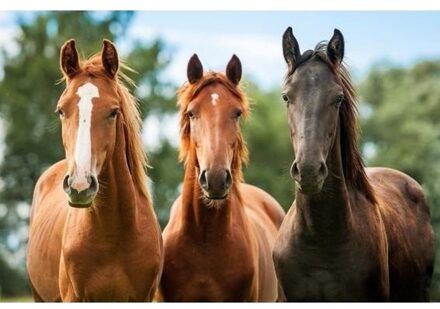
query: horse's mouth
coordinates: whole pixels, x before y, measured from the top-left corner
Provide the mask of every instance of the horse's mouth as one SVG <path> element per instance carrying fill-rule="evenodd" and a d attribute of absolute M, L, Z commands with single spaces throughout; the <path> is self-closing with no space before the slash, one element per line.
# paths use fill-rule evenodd
<path fill-rule="evenodd" d="M 302 184 L 296 181 L 295 182 L 299 190 L 302 194 L 308 195 L 320 193 L 322 189 L 323 183 L 311 184 Z"/>
<path fill-rule="evenodd" d="M 227 198 L 229 194 L 229 190 L 228 190 L 225 192 L 219 192 L 211 193 L 205 190 L 203 190 L 204 199 L 205 198 L 209 200 L 223 200 Z"/>
<path fill-rule="evenodd" d="M 227 198 L 228 194 L 226 194 L 222 196 L 206 196 L 207 199 L 214 200 L 222 200 Z"/>
<path fill-rule="evenodd" d="M 69 206 L 76 208 L 86 208 L 90 207 L 96 195 L 96 190 L 91 190 L 89 189 L 79 192 L 73 189 L 69 188 L 67 194 L 67 198 Z"/>
<path fill-rule="evenodd" d="M 69 206 L 76 208 L 87 208 L 91 206 L 92 202 L 93 201 L 85 202 L 73 202 L 69 200 L 68 202 Z"/>

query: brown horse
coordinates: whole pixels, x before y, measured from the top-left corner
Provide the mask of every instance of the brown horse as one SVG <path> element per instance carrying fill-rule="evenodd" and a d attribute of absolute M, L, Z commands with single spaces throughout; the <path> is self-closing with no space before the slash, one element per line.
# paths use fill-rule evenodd
<path fill-rule="evenodd" d="M 165 260 L 159 298 L 166 301 L 273 301 L 277 299 L 277 280 L 271 256 L 271 252 L 277 231 L 284 217 L 284 211 L 272 197 L 260 189 L 242 182 L 241 165 L 247 158 L 247 151 L 240 131 L 239 118 L 248 114 L 249 106 L 245 96 L 238 86 L 241 76 L 241 64 L 239 58 L 234 55 L 226 67 L 226 75 L 209 71 L 204 76 L 202 64 L 195 54 L 189 61 L 187 74 L 189 83 L 181 87 L 179 91 L 181 142 L 180 158 L 185 161 L 185 171 L 182 194 L 173 204 L 169 222 L 163 233 L 164 240 Z"/>
<path fill-rule="evenodd" d="M 289 26 L 283 37 L 283 49 L 288 68 L 283 87 L 283 98 L 286 102 L 291 138 L 295 152 L 295 159 L 290 172 L 296 183 L 296 199 L 289 211 L 279 231 L 274 250 L 274 259 L 278 277 L 288 301 L 428 301 L 434 259 L 434 238 L 427 201 L 421 187 L 415 180 L 398 171 L 385 168 L 365 168 L 358 147 L 356 96 L 348 71 L 342 62 L 344 51 L 344 38 L 337 29 L 328 44 L 319 44 L 314 51 L 310 50 L 301 55 L 298 44 Z"/>
<path fill-rule="evenodd" d="M 146 159 L 140 136 L 140 118 L 135 99 L 119 79 L 119 61 L 116 49 L 112 43 L 105 39 L 101 55 L 80 63 L 73 39 L 61 48 L 61 66 L 67 85 L 58 102 L 56 111 L 61 119 L 63 144 L 65 148 L 66 158 L 50 167 L 39 179 L 35 188 L 31 212 L 27 267 L 35 301 L 146 301 L 151 299 L 159 282 L 163 263 L 162 244 L 160 230 L 146 185 L 147 178 L 145 172 Z"/>

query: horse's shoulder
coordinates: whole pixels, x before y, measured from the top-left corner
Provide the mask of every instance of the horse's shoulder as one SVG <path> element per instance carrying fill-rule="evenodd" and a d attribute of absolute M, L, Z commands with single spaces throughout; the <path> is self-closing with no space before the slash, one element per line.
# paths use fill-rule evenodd
<path fill-rule="evenodd" d="M 248 184 L 244 183 L 240 183 L 240 190 L 242 195 L 246 195 L 246 198 L 250 198 L 252 199 L 261 201 L 263 203 L 272 205 L 272 207 L 276 207 L 278 208 L 284 213 L 280 205 L 276 200 L 274 197 L 273 197 L 268 193 L 262 189 L 253 185 Z"/>
<path fill-rule="evenodd" d="M 32 201 L 31 216 L 31 220 L 32 222 L 33 213 L 38 206 L 37 205 L 41 204 L 42 199 L 50 192 L 51 192 L 59 181 L 61 187 L 61 182 L 63 177 L 66 172 L 67 168 L 67 163 L 65 159 L 54 164 L 44 171 L 37 181 L 34 189 Z"/>
<path fill-rule="evenodd" d="M 263 212 L 268 215 L 270 219 L 275 225 L 278 229 L 286 214 L 280 204 L 269 194 L 260 188 L 246 183 L 241 183 L 240 188 L 241 194 L 245 202 L 245 206 L 255 211 L 259 212 Z"/>
<path fill-rule="evenodd" d="M 173 203 L 170 210 L 170 218 L 176 215 L 176 213 L 180 211 L 180 208 L 182 204 L 181 201 L 182 201 L 182 197 L 180 194 Z"/>
<path fill-rule="evenodd" d="M 164 239 L 166 239 L 170 237 L 175 231 L 177 226 L 177 224 L 176 224 L 179 219 L 181 215 L 181 205 L 182 205 L 181 201 L 182 197 L 180 195 L 173 203 L 170 210 L 169 218 L 168 222 L 163 231 L 163 235 Z"/>
<path fill-rule="evenodd" d="M 39 190 L 43 190 L 51 188 L 56 182 L 63 178 L 67 170 L 67 162 L 66 160 L 62 160 L 50 166 L 47 170 L 45 170 L 39 178 L 37 182 L 35 187 L 35 191 Z"/>

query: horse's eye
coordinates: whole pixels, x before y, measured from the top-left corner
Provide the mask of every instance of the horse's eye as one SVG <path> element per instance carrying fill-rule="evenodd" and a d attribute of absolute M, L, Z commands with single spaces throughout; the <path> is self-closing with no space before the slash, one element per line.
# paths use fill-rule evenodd
<path fill-rule="evenodd" d="M 239 109 L 236 113 L 236 118 L 239 119 L 242 114 L 242 111 L 240 110 Z"/>
<path fill-rule="evenodd" d="M 110 114 L 109 113 L 109 118 L 111 119 L 115 119 L 117 116 L 119 112 L 119 109 L 117 108 L 113 110 L 112 110 Z"/>
<path fill-rule="evenodd" d="M 194 119 L 195 117 L 195 115 L 193 111 L 189 110 L 188 112 L 187 110 L 187 114 L 190 119 Z"/>
<path fill-rule="evenodd" d="M 286 94 L 282 94 L 282 98 L 284 102 L 288 103 L 289 101 L 289 99 L 287 95 Z"/>
<path fill-rule="evenodd" d="M 340 107 L 344 99 L 344 94 L 343 96 L 342 94 L 338 96 L 334 103 L 336 106 L 336 107 Z"/>
<path fill-rule="evenodd" d="M 64 117 L 64 112 L 59 108 L 58 107 L 55 111 L 56 114 L 60 117 Z"/>

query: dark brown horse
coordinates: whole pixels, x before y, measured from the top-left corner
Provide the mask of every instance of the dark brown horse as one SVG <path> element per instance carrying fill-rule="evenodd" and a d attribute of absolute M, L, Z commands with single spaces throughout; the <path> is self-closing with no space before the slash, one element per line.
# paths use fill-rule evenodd
<path fill-rule="evenodd" d="M 289 68 L 283 84 L 283 98 L 287 104 L 288 120 L 296 158 L 290 172 L 296 183 L 296 198 L 280 229 L 273 254 L 278 277 L 287 301 L 428 301 L 434 258 L 434 236 L 427 202 L 421 187 L 415 180 L 398 171 L 385 168 L 365 168 L 358 147 L 356 96 L 347 70 L 342 62 L 344 54 L 344 38 L 337 29 L 328 44 L 319 44 L 315 50 L 309 50 L 302 54 L 290 27 L 283 36 L 283 53 Z"/>
<path fill-rule="evenodd" d="M 60 118 L 66 159 L 52 165 L 39 179 L 35 188 L 32 204 L 28 249 L 27 267 L 35 301 L 147 301 L 152 299 L 159 282 L 163 260 L 161 234 L 146 184 L 147 178 L 145 172 L 146 159 L 140 136 L 140 118 L 136 101 L 120 79 L 118 54 L 114 45 L 105 39 L 101 54 L 80 63 L 74 40 L 69 40 L 61 49 L 61 66 L 67 85 L 58 102 L 56 111 Z"/>
<path fill-rule="evenodd" d="M 260 189 L 242 182 L 241 166 L 247 157 L 247 151 L 240 131 L 239 118 L 248 115 L 249 106 L 245 96 L 238 86 L 241 76 L 241 62 L 234 55 L 226 67 L 226 75 L 209 71 L 204 76 L 202 65 L 195 54 L 189 61 L 187 74 L 189 82 L 179 89 L 181 140 L 180 158 L 185 161 L 185 171 L 182 194 L 175 202 L 171 210 L 170 220 L 163 233 L 165 256 L 164 269 L 160 287 L 161 294 L 159 298 L 166 301 L 275 301 L 277 297 L 277 281 L 271 254 L 277 231 L 284 217 L 284 212 L 278 203 L 269 195 Z"/>

